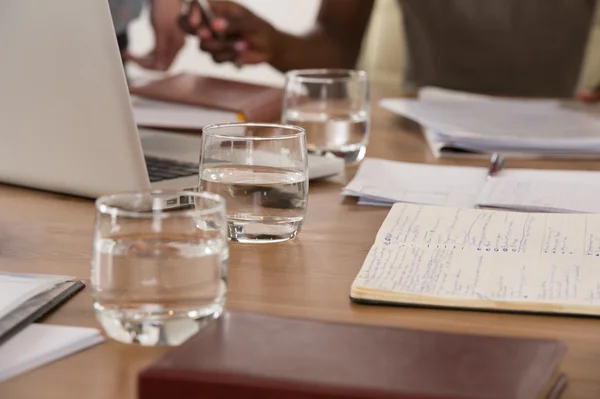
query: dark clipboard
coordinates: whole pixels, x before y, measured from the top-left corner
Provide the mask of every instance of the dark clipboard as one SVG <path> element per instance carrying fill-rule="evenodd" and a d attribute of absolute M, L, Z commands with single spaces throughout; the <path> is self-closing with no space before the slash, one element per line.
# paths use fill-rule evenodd
<path fill-rule="evenodd" d="M 0 319 L 0 345 L 1 345 L 20 331 L 32 323 L 38 321 L 65 302 L 85 287 L 85 284 L 81 281 L 66 281 L 55 286 L 49 290 L 39 294 L 28 300 L 16 309 Z"/>

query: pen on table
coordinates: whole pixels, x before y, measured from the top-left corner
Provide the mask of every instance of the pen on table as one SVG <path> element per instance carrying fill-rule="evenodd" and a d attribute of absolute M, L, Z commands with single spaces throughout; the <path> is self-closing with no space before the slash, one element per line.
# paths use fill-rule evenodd
<path fill-rule="evenodd" d="M 491 158 L 490 163 L 488 170 L 487 178 L 490 179 L 494 176 L 501 171 L 504 165 L 504 160 L 502 156 L 498 153 L 494 153 Z"/>

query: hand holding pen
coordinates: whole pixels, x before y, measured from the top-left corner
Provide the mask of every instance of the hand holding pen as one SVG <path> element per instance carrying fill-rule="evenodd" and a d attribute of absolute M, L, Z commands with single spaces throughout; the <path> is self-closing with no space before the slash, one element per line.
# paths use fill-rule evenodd
<path fill-rule="evenodd" d="M 244 64 L 254 64 L 269 61 L 273 54 L 278 33 L 274 27 L 244 7 L 236 3 L 228 1 L 184 0 L 184 2 L 180 24 L 186 32 L 197 35 L 200 40 L 200 48 L 204 51 L 210 53 L 216 63 L 233 62 L 240 66 Z"/>

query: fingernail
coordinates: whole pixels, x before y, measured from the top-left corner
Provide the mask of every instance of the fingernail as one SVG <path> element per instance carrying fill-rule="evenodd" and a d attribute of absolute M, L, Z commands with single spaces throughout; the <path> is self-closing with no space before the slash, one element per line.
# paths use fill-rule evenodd
<path fill-rule="evenodd" d="M 210 39 L 211 37 L 211 33 L 209 29 L 205 28 L 201 28 L 199 32 L 199 35 L 201 39 Z"/>
<path fill-rule="evenodd" d="M 213 28 L 219 31 L 222 31 L 226 29 L 228 25 L 228 23 L 225 19 L 219 18 L 218 18 L 213 21 Z"/>
<path fill-rule="evenodd" d="M 236 51 L 241 52 L 247 50 L 248 48 L 249 47 L 247 42 L 245 41 L 238 41 L 234 43 L 234 46 L 233 46 Z"/>

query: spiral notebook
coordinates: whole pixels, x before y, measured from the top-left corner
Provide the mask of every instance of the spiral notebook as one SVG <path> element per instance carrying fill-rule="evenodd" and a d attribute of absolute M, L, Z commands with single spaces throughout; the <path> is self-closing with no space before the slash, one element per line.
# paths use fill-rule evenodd
<path fill-rule="evenodd" d="M 356 302 L 365 303 L 559 314 L 571 314 L 600 316 L 600 214 L 560 214 L 513 212 L 485 209 L 469 209 L 398 203 L 393 206 L 377 234 L 376 239 L 351 287 L 351 299 Z"/>

